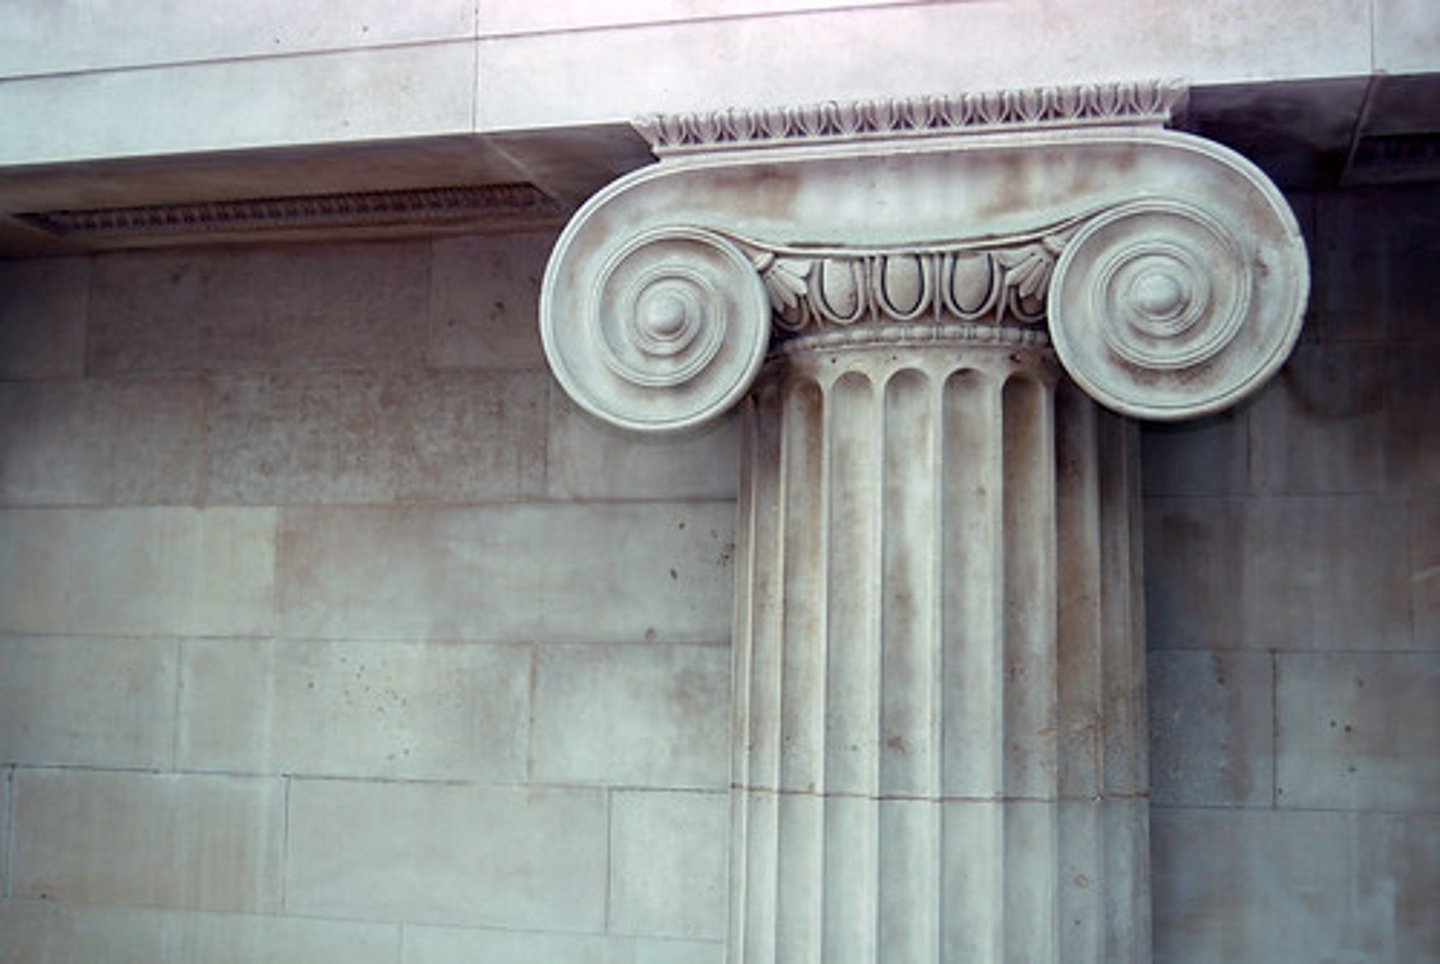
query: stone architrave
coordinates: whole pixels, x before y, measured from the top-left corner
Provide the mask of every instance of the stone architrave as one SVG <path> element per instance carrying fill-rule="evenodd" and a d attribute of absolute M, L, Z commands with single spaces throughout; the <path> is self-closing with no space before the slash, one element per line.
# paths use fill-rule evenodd
<path fill-rule="evenodd" d="M 729 960 L 736 962 L 1145 961 L 1150 959 L 1144 655 L 1133 420 L 1188 418 L 1225 408 L 1256 389 L 1286 358 L 1299 332 L 1309 280 L 1303 242 L 1283 197 L 1253 165 L 1219 145 L 1163 128 L 1182 90 L 1165 84 L 1129 84 L 659 118 L 640 125 L 662 160 L 603 189 L 578 212 L 558 241 L 542 285 L 541 334 L 555 377 L 580 406 L 610 423 L 644 432 L 685 431 L 739 405 L 745 432 L 737 538 Z"/>

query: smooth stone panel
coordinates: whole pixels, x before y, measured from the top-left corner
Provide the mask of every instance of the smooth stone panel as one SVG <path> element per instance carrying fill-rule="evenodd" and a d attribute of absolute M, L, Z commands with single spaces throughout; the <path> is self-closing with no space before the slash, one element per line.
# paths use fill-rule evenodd
<path fill-rule="evenodd" d="M 113 508 L 109 509 L 16 509 L 0 511 L 0 632 L 122 636 L 173 635 L 261 635 L 271 630 L 276 512 L 272 509 Z"/>
<path fill-rule="evenodd" d="M 1440 650 L 1440 495 L 1415 496 L 1411 504 L 1410 537 L 1413 637 L 1414 648 L 1422 650 Z"/>
<path fill-rule="evenodd" d="M 178 766 L 185 769 L 436 779 L 472 779 L 521 783 L 525 778 L 531 660 L 528 647 L 483 645 L 233 640 L 191 640 L 184 643 L 179 709 Z"/>
<path fill-rule="evenodd" d="M 992 90 L 1000 76 L 1010 88 L 1050 83 L 1183 76 L 1198 84 L 1368 73 L 1372 67 L 1368 0 L 1336 0 L 1258 5 L 1238 0 L 1159 7 L 1128 2 L 1097 5 L 1085 0 L 1067 0 L 1045 6 L 1041 31 L 1038 10 L 1029 4 L 923 4 L 844 11 L 822 18 L 803 14 L 674 22 L 623 29 L 525 34 L 482 40 L 477 79 L 477 129 L 499 130 L 605 121 L 647 113 L 911 96 L 921 91 Z M 539 62 L 551 67 L 538 75 L 532 67 Z"/>
<path fill-rule="evenodd" d="M 735 498 L 739 473 L 738 419 L 732 414 L 688 436 L 661 438 L 615 429 L 580 410 L 556 387 L 550 392 L 547 480 L 551 497 L 566 499 L 607 498 Z"/>
<path fill-rule="evenodd" d="M 1281 807 L 1397 811 L 1434 811 L 1440 784 L 1440 653 L 1330 654 L 1279 653 L 1276 658 L 1277 802 Z"/>
<path fill-rule="evenodd" d="M 675 937 L 722 939 L 725 933 L 726 915 L 729 800 L 725 794 L 650 792 L 617 792 L 612 796 L 610 930 L 618 933 Z"/>
<path fill-rule="evenodd" d="M 1291 494 L 1372 492 L 1386 489 L 1386 351 L 1381 346 L 1325 343 L 1299 345 L 1269 387 L 1257 397 L 1249 412 L 1249 462 L 1253 488 L 1256 492 Z"/>
<path fill-rule="evenodd" d="M 1440 419 L 1435 416 L 1440 410 L 1440 378 L 1435 377 L 1440 368 L 1440 344 L 1408 344 L 1392 346 L 1385 375 L 1386 395 L 1386 427 L 1385 447 L 1388 470 L 1392 486 L 1414 492 L 1434 492 L 1440 489 Z"/>
<path fill-rule="evenodd" d="M 419 45 L 157 66 L 116 72 L 67 74 L 15 80 L 0 85 L 0 117 L 27 136 L 0 138 L 0 166 L 385 139 L 464 133 L 472 129 L 475 65 L 474 41 L 464 40 Z"/>
<path fill-rule="evenodd" d="M 1152 649 L 1228 648 L 1332 650 L 1406 649 L 1410 644 L 1410 578 L 1407 507 L 1402 499 L 1373 496 L 1258 497 L 1250 500 L 1160 498 L 1147 500 L 1145 555 L 1149 644 Z"/>
<path fill-rule="evenodd" d="M 241 5 L 188 5 L 178 11 L 145 0 L 109 0 L 101 5 L 53 3 L 48 0 L 8 0 L 7 29 L 0 37 L 0 63 L 5 77 L 225 58 L 262 57 L 333 48 L 351 48 L 473 36 L 476 25 L 473 0 L 428 0 L 424 3 L 396 5 L 388 0 L 353 0 L 323 8 L 281 0 L 253 0 Z"/>
<path fill-rule="evenodd" d="M 566 964 L 719 964 L 723 957 L 723 945 L 713 942 L 592 935 L 572 935 L 523 931 L 463 929 L 422 925 L 405 925 L 402 964 L 474 964 L 478 962 L 501 964 L 524 964 L 528 962 L 562 962 Z"/>
<path fill-rule="evenodd" d="M 400 940 L 399 926 L 254 915 L 217 914 L 66 904 L 45 900 L 9 900 L 0 902 L 0 963 L 25 964 L 42 961 L 67 962 L 134 962 L 138 964 L 287 964 L 306 961 L 334 960 L 357 964 L 395 964 Z"/>
<path fill-rule="evenodd" d="M 0 260 L 0 379 L 31 379 L 80 376 L 84 372 L 86 311 L 88 302 L 91 261 L 87 258 Z"/>
<path fill-rule="evenodd" d="M 534 688 L 533 777 L 543 782 L 649 786 L 723 788 L 728 785 L 728 747 L 730 654 L 724 646 L 583 645 L 539 647 Z"/>
<path fill-rule="evenodd" d="M 278 566 L 279 620 L 282 634 L 307 638 L 614 641 L 718 642 L 729 639 L 733 505 L 720 502 L 618 504 L 384 508 L 341 507 L 291 508 L 282 511 Z"/>
<path fill-rule="evenodd" d="M 517 33 L 570 31 L 682 21 L 696 18 L 696 9 L 691 0 L 652 0 L 646 4 L 596 3 L 586 0 L 550 0 L 543 4 L 526 3 L 522 0 L 491 0 L 480 7 L 479 32 L 483 36 Z M 836 11 L 852 7 L 871 7 L 906 3 L 912 0 L 728 0 L 723 9 L 724 17 L 760 16 L 811 11 Z"/>
<path fill-rule="evenodd" d="M 11 892 L 13 896 L 80 902 L 210 910 L 275 912 L 279 905 L 284 788 L 282 780 L 198 775 L 175 775 L 93 770 L 21 770 L 15 771 Z"/>
<path fill-rule="evenodd" d="M 602 791 L 430 784 L 295 780 L 291 791 L 286 889 L 288 910 L 305 915 L 599 933 L 604 930 L 607 856 L 605 795 Z"/>
<path fill-rule="evenodd" d="M 419 367 L 425 356 L 428 244 L 418 241 L 394 243 L 147 251 L 106 254 L 95 259 L 87 363 L 95 373 L 234 371 L 286 369 Z"/>
<path fill-rule="evenodd" d="M 466 373 L 307 372 L 217 378 L 209 414 L 207 493 L 212 503 L 276 504 L 362 502 L 460 502 L 513 499 L 544 492 L 546 377 L 541 373 Z"/>
<path fill-rule="evenodd" d="M 177 642 L 164 639 L 100 639 L 57 637 L 0 637 L 0 762 L 45 765 L 76 765 L 168 769 L 174 763 Z"/>
<path fill-rule="evenodd" d="M 1412 73 L 1433 72 L 1440 63 L 1440 10 L 1429 0 L 1375 0 L 1373 8 L 1375 63 L 1378 70 L 1388 73 Z"/>
<path fill-rule="evenodd" d="M 429 302 L 429 361 L 437 368 L 513 369 L 545 367 L 538 320 L 539 283 L 556 236 L 552 230 L 434 240 L 433 244 Z"/>
<path fill-rule="evenodd" d="M 1440 816 L 1258 810 L 1157 810 L 1151 814 L 1155 920 L 1155 961 L 1176 964 L 1224 961 L 1263 961 L 1269 964 L 1313 964 L 1318 961 L 1422 961 L 1440 958 L 1440 918 L 1436 914 L 1435 866 L 1440 866 Z"/>
<path fill-rule="evenodd" d="M 0 384 L 0 502 L 10 505 L 189 504 L 199 502 L 201 470 L 205 451 L 204 419 L 206 390 L 200 380 L 96 380 Z"/>
<path fill-rule="evenodd" d="M 1161 806 L 1270 806 L 1274 799 L 1274 724 L 1272 656 L 1268 653 L 1212 651 L 1154 651 L 1148 658 L 1151 800 Z"/>
<path fill-rule="evenodd" d="M 1142 423 L 1140 432 L 1142 461 L 1142 490 L 1148 496 L 1241 496 L 1249 491 L 1249 403 L 1203 419 L 1166 423 Z"/>

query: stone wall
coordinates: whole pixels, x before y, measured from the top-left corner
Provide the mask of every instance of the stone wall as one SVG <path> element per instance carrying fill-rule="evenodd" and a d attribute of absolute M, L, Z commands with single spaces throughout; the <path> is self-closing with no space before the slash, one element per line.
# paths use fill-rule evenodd
<path fill-rule="evenodd" d="M 547 376 L 535 333 L 535 297 L 550 235 L 427 241 L 160 251 L 0 263 L 0 815 L 0 961 L 549 961 L 643 964 L 719 962 L 724 928 L 731 531 L 736 465 L 733 425 L 681 441 L 637 442 L 605 431 L 571 409 Z M 1296 197 L 1311 240 L 1316 282 L 1305 344 L 1264 395 L 1229 416 L 1145 434 L 1157 961 L 1419 960 L 1440 955 L 1437 735 L 1440 731 L 1440 337 L 1434 324 L 1440 191 L 1425 187 Z"/>

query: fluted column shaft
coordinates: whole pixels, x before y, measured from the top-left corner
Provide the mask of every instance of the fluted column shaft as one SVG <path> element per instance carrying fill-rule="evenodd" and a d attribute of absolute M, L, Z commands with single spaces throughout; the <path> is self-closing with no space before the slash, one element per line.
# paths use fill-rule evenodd
<path fill-rule="evenodd" d="M 1145 961 L 1149 957 L 1143 652 L 1130 425 L 1102 411 L 1061 376 L 1042 336 L 1007 327 L 866 327 L 790 341 L 775 357 L 743 406 L 746 435 L 740 506 L 735 655 L 736 696 L 730 960 L 736 963 Z"/>

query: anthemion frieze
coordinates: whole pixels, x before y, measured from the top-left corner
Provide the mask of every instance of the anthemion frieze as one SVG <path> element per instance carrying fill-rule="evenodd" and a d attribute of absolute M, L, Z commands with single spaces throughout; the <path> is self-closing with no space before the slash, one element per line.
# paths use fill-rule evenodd
<path fill-rule="evenodd" d="M 542 288 L 541 333 L 554 375 L 580 406 L 612 424 L 649 433 L 686 430 L 738 408 L 743 435 L 737 522 L 729 960 L 737 964 L 792 962 L 1146 962 L 1150 957 L 1145 689 L 1134 420 L 1190 418 L 1232 405 L 1282 365 L 1298 335 L 1308 287 L 1307 259 L 1292 212 L 1262 173 L 1231 150 L 1163 126 L 1181 90 L 1169 84 L 1128 84 L 690 115 L 644 122 L 660 162 L 609 185 L 582 207 L 557 241 Z"/>

